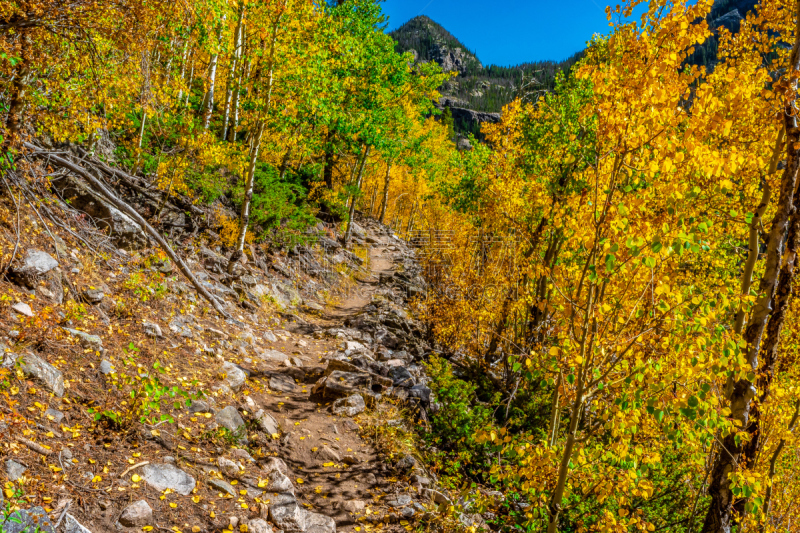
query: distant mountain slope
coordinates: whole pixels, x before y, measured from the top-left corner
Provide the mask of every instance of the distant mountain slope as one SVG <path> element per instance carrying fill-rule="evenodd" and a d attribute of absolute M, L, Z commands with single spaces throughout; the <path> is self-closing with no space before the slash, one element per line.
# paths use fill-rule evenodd
<path fill-rule="evenodd" d="M 707 18 L 710 30 L 714 33 L 703 44 L 696 46 L 694 54 L 688 59 L 689 63 L 701 66 L 705 66 L 712 71 L 717 62 L 718 39 L 718 28 L 723 27 L 734 33 L 738 33 L 742 21 L 758 2 L 754 0 L 716 0 Z"/>
<path fill-rule="evenodd" d="M 528 63 L 510 67 L 490 66 L 484 67 L 477 55 L 439 24 L 425 16 L 418 16 L 390 33 L 397 43 L 398 52 L 412 51 L 418 61 L 436 61 L 447 71 L 456 71 L 460 74 L 441 88 L 442 93 L 447 99 L 444 105 L 487 113 L 496 113 L 515 98 L 524 76 L 526 81 L 535 78 L 540 89 L 552 90 L 557 72 L 568 70 L 580 58 L 579 53 L 564 61 L 545 61 Z M 477 129 L 476 125 L 469 129 Z"/>

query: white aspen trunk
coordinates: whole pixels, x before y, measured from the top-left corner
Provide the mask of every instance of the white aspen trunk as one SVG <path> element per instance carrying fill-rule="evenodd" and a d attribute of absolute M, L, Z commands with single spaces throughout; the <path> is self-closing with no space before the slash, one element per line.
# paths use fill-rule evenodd
<path fill-rule="evenodd" d="M 390 181 L 390 173 L 392 166 L 390 160 L 387 164 L 387 169 L 384 181 L 384 185 L 383 196 L 380 210 L 379 219 L 380 223 L 384 223 L 385 216 L 388 202 L 389 191 Z"/>
<path fill-rule="evenodd" d="M 209 77 L 209 87 L 205 95 L 202 106 L 203 112 L 203 128 L 207 130 L 209 127 L 213 109 L 214 100 L 215 82 L 218 58 L 218 54 L 214 54 L 211 59 Z"/>
<path fill-rule="evenodd" d="M 243 200 L 240 216 L 240 227 L 239 234 L 237 238 L 236 251 L 239 255 L 243 252 L 247 230 L 249 225 L 250 209 L 254 188 L 254 176 L 262 138 L 265 127 L 264 120 L 258 126 L 257 134 L 252 137 L 250 151 L 250 158 L 248 168 L 247 180 L 245 186 L 245 196 Z"/>
<path fill-rule="evenodd" d="M 188 39 L 186 39 L 184 44 L 184 48 L 182 56 L 180 77 L 180 81 L 185 82 L 186 67 L 188 56 L 189 49 L 188 44 Z M 177 100 L 180 105 L 183 97 L 183 87 L 181 86 L 178 93 Z"/>
<path fill-rule="evenodd" d="M 184 106 L 188 106 L 191 93 L 191 90 L 193 82 L 195 66 L 195 59 L 193 58 L 189 75 L 187 86 L 187 90 L 185 102 Z"/>
<path fill-rule="evenodd" d="M 228 141 L 232 143 L 236 141 L 238 121 L 239 119 L 239 103 L 241 91 L 241 85 L 243 73 L 247 70 L 244 66 L 240 67 L 235 89 L 233 94 L 232 105 L 232 113 L 231 124 L 228 133 Z"/>
<path fill-rule="evenodd" d="M 235 78 L 236 78 L 237 67 L 242 54 L 243 38 L 244 10 L 244 4 L 240 2 L 239 9 L 239 15 L 236 30 L 234 36 L 234 47 L 230 63 L 229 73 L 227 79 L 227 87 L 224 114 L 222 135 L 223 139 L 227 138 L 229 122 L 231 114 L 231 107 L 234 89 L 238 89 Z"/>
<path fill-rule="evenodd" d="M 211 58 L 209 66 L 209 87 L 204 98 L 202 109 L 203 109 L 203 127 L 206 131 L 209 129 L 211 117 L 213 113 L 214 99 L 216 80 L 216 75 L 218 64 L 219 54 L 215 53 Z M 218 34 L 218 40 L 221 45 L 222 26 L 219 27 Z M 225 22 L 225 17 L 223 17 L 222 24 Z"/>
<path fill-rule="evenodd" d="M 257 163 L 258 154 L 271 104 L 271 98 L 274 80 L 274 74 L 275 52 L 278 26 L 283 15 L 283 10 L 276 18 L 272 30 L 272 36 L 270 48 L 266 100 L 262 117 L 259 121 L 257 132 L 251 139 L 250 159 L 246 187 L 240 217 L 240 227 L 236 249 L 229 259 L 228 272 L 231 273 L 235 264 L 244 254 L 244 245 L 249 222 L 250 212 L 254 183 L 254 174 Z"/>
<path fill-rule="evenodd" d="M 351 198 L 348 221 L 344 239 L 344 247 L 347 248 L 352 232 L 352 227 L 356 202 L 356 193 L 354 193 Z M 368 144 L 365 149 L 359 165 L 357 178 L 355 183 L 356 191 L 360 190 L 363 177 L 363 172 L 366 161 L 369 155 L 370 147 Z"/>

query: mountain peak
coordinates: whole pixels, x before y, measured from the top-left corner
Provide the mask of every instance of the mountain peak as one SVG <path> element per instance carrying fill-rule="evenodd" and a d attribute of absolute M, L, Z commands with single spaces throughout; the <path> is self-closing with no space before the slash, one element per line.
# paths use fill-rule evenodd
<path fill-rule="evenodd" d="M 463 76 L 476 74 L 483 70 L 483 66 L 475 54 L 442 26 L 426 16 L 420 15 L 410 20 L 389 34 L 397 41 L 397 50 L 402 53 L 412 51 L 418 61 L 434 61 L 440 64 L 445 71 L 456 71 Z"/>

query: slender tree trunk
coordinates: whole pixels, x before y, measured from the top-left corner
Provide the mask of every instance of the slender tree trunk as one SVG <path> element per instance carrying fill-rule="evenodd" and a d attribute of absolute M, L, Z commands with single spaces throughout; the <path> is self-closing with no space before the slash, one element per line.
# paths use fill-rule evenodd
<path fill-rule="evenodd" d="M 767 179 L 764 179 L 761 199 L 749 226 L 749 237 L 748 256 L 741 277 L 741 295 L 749 295 L 752 283 L 752 277 L 758 258 L 760 245 L 759 240 L 759 229 L 761 225 L 763 216 L 769 204 L 771 193 L 771 188 Z M 777 166 L 781 155 L 784 137 L 784 129 L 781 127 L 770 163 L 767 176 L 771 175 L 777 171 Z M 735 319 L 734 330 L 737 334 L 741 334 L 744 325 L 745 311 L 740 307 Z"/>
<path fill-rule="evenodd" d="M 204 97 L 202 106 L 203 118 L 203 128 L 208 131 L 212 115 L 214 102 L 214 95 L 216 79 L 216 75 L 218 59 L 218 55 L 214 54 L 211 59 L 211 62 L 209 66 L 209 87 Z"/>
<path fill-rule="evenodd" d="M 372 189 L 372 191 L 369 210 L 369 216 L 372 217 L 374 212 L 375 203 L 377 196 L 377 194 L 378 188 L 376 184 Z"/>
<path fill-rule="evenodd" d="M 203 128 L 208 131 L 213 112 L 215 92 L 217 67 L 218 67 L 219 54 L 216 53 L 212 55 L 209 67 L 209 86 L 204 98 L 202 107 L 203 117 Z M 223 16 L 222 22 L 218 30 L 217 39 L 221 46 L 222 26 L 225 21 L 225 17 Z"/>
<path fill-rule="evenodd" d="M 227 87 L 223 123 L 222 138 L 227 139 L 228 135 L 228 131 L 233 95 L 234 91 L 237 89 L 236 78 L 237 67 L 241 57 L 243 44 L 244 12 L 244 4 L 240 1 L 238 12 L 238 20 L 236 29 L 234 34 L 233 51 L 231 58 L 229 71 L 227 79 Z"/>
<path fill-rule="evenodd" d="M 192 90 L 192 86 L 194 77 L 195 66 L 196 58 L 193 58 L 191 64 L 187 86 L 186 96 L 184 106 L 188 106 Z"/>
<path fill-rule="evenodd" d="M 274 79 L 274 72 L 275 54 L 278 26 L 283 15 L 283 10 L 277 15 L 273 25 L 268 64 L 267 87 L 266 99 L 263 111 L 263 117 L 258 123 L 255 135 L 251 136 L 250 160 L 249 162 L 247 180 L 245 188 L 245 196 L 243 200 L 240 217 L 240 228 L 236 248 L 229 260 L 228 270 L 231 274 L 235 263 L 244 255 L 244 245 L 249 223 L 250 209 L 254 186 L 254 175 L 261 143 L 266 125 L 266 121 L 269 116 Z"/>
<path fill-rule="evenodd" d="M 562 376 L 560 372 L 555 387 L 551 406 L 550 425 L 549 423 L 548 438 L 549 446 L 554 447 L 557 437 L 560 420 L 560 390 L 562 383 Z"/>
<path fill-rule="evenodd" d="M 186 38 L 184 45 L 184 49 L 182 57 L 180 77 L 180 81 L 185 84 L 186 67 L 189 55 L 189 48 L 188 44 L 190 39 Z M 181 87 L 178 94 L 177 99 L 179 105 L 182 101 L 183 97 L 183 87 Z"/>
<path fill-rule="evenodd" d="M 777 447 L 776 447 L 770 460 L 769 480 L 762 507 L 762 509 L 765 519 L 759 527 L 759 532 L 764 533 L 766 532 L 771 509 L 771 502 L 773 491 L 773 487 L 772 483 L 775 473 L 777 461 L 781 454 L 786 444 L 786 440 L 782 438 Z M 800 415 L 800 401 L 796 401 L 795 406 L 795 411 L 791 420 L 788 426 L 789 432 L 793 431 Z"/>
<path fill-rule="evenodd" d="M 240 216 L 240 228 L 236 246 L 237 259 L 240 257 L 244 249 L 245 240 L 250 218 L 250 209 L 254 188 L 254 176 L 262 138 L 265 127 L 264 121 L 261 121 L 257 127 L 257 132 L 251 139 L 250 155 L 246 182 L 245 187 L 245 196 L 243 200 Z M 235 260 L 231 260 L 231 265 L 235 263 Z M 229 264 L 229 271 L 231 267 Z"/>
<path fill-rule="evenodd" d="M 348 221 L 344 238 L 344 246 L 347 248 L 351 235 L 356 203 L 356 193 L 354 193 L 351 198 Z M 363 177 L 363 170 L 370 151 L 370 146 L 366 145 L 364 152 L 359 163 L 355 185 L 356 192 L 360 190 Z"/>
<path fill-rule="evenodd" d="M 561 456 L 556 485 L 548 506 L 548 512 L 549 518 L 548 522 L 547 533 L 557 533 L 562 507 L 563 498 L 569 473 L 569 466 L 574 447 L 576 443 L 579 419 L 585 402 L 584 393 L 584 377 L 585 363 L 581 363 L 576 373 L 577 388 L 570 412 L 570 422 L 566 441 Z M 582 361 L 587 361 L 590 324 L 592 320 L 592 315 L 595 287 L 590 287 L 586 308 L 586 315 L 583 329 L 580 349 Z"/>
<path fill-rule="evenodd" d="M 322 173 L 326 188 L 329 190 L 333 190 L 333 173 L 335 162 L 335 152 L 333 144 L 334 133 L 330 130 L 326 136 L 325 149 L 325 153 Z"/>
<path fill-rule="evenodd" d="M 390 173 L 392 166 L 391 160 L 387 162 L 387 168 L 384 180 L 384 185 L 379 217 L 378 219 L 383 225 L 384 221 L 387 207 L 389 194 L 390 179 Z"/>
<path fill-rule="evenodd" d="M 243 64 L 239 70 L 239 74 L 236 81 L 236 86 L 233 94 L 232 103 L 232 111 L 231 124 L 228 130 L 228 141 L 232 143 L 236 141 L 238 123 L 239 119 L 239 103 L 241 91 L 242 76 L 247 69 Z"/>
<path fill-rule="evenodd" d="M 416 213 L 418 201 L 416 199 L 412 206 L 412 208 L 409 216 L 409 220 L 406 229 L 406 234 L 407 238 L 410 238 L 411 233 L 413 229 L 413 225 L 414 219 Z"/>
<path fill-rule="evenodd" d="M 784 113 L 784 125 L 786 133 L 786 166 L 782 178 L 778 201 L 768 240 L 765 265 L 759 288 L 759 293 L 744 334 L 744 339 L 747 343 L 746 362 L 757 375 L 759 370 L 758 355 L 761 349 L 761 343 L 769 321 L 775 318 L 776 335 L 780 335 L 783 319 L 772 313 L 781 309 L 770 307 L 774 297 L 777 305 L 787 292 L 784 281 L 780 279 L 784 243 L 789 235 L 790 219 L 796 217 L 794 200 L 800 156 L 796 147 L 800 147 L 800 131 L 797 126 L 797 111 L 795 107 L 798 81 L 797 72 L 800 68 L 800 0 L 795 5 L 796 24 L 794 44 L 788 69 L 790 96 L 786 101 Z M 733 522 L 733 510 L 734 498 L 729 477 L 738 467 L 744 447 L 735 429 L 724 438 L 712 472 L 709 493 L 712 500 L 702 528 L 703 533 L 730 533 Z M 748 427 L 752 404 L 757 392 L 753 382 L 747 379 L 740 379 L 734 384 L 729 402 L 732 418 L 742 428 Z M 768 335 L 767 348 L 776 349 L 779 339 Z M 796 220 L 790 220 L 793 227 Z M 777 290 L 780 284 L 782 293 Z M 794 263 L 793 256 L 789 262 Z"/>

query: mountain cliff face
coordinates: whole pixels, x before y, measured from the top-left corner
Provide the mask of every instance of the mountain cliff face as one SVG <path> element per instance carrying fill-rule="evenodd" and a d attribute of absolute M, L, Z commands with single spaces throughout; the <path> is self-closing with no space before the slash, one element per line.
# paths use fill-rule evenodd
<path fill-rule="evenodd" d="M 742 21 L 758 2 L 754 0 L 716 0 L 707 18 L 709 27 L 714 34 L 701 45 L 694 48 L 696 52 L 688 59 L 689 63 L 706 67 L 712 71 L 717 62 L 718 36 L 721 28 L 725 28 L 734 33 L 738 32 Z"/>
<path fill-rule="evenodd" d="M 398 50 L 402 52 L 412 51 L 418 61 L 434 61 L 440 64 L 445 71 L 456 71 L 462 76 L 473 75 L 482 70 L 483 66 L 474 53 L 444 28 L 426 16 L 419 16 L 409 21 L 396 30 L 390 33 L 397 43 Z"/>
<path fill-rule="evenodd" d="M 582 56 L 582 50 L 564 61 L 540 61 L 506 67 L 491 65 L 485 67 L 476 54 L 438 23 L 425 16 L 418 16 L 388 34 L 396 40 L 396 48 L 400 53 L 411 52 L 417 62 L 435 61 L 446 71 L 457 72 L 457 76 L 445 83 L 440 89 L 443 96 L 439 103 L 440 108 L 450 108 L 457 132 L 478 134 L 482 122 L 498 122 L 503 107 L 517 97 L 523 81 L 536 80 L 536 89 L 553 90 L 558 73 L 567 73 Z M 707 19 L 713 35 L 697 48 L 687 63 L 702 65 L 712 70 L 717 62 L 718 35 L 721 28 L 725 28 L 734 33 L 738 32 L 742 20 L 757 5 L 757 0 L 716 0 Z"/>
<path fill-rule="evenodd" d="M 439 107 L 450 107 L 457 131 L 478 134 L 481 122 L 499 122 L 501 109 L 516 97 L 524 77 L 526 82 L 535 77 L 538 88 L 550 90 L 554 87 L 557 73 L 568 70 L 579 59 L 580 53 L 562 62 L 550 61 L 527 63 L 511 67 L 491 65 L 485 68 L 475 53 L 440 25 L 424 15 L 409 21 L 389 34 L 396 40 L 396 48 L 400 53 L 410 51 L 418 62 L 436 61 L 446 71 L 454 71 L 459 74 L 444 84 L 440 89 L 443 96 Z"/>

